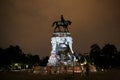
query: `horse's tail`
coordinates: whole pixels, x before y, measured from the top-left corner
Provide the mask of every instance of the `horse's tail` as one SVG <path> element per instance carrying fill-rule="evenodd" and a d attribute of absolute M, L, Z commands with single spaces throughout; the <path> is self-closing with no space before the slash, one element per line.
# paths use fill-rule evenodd
<path fill-rule="evenodd" d="M 56 22 L 53 22 L 52 26 L 53 28 Z"/>

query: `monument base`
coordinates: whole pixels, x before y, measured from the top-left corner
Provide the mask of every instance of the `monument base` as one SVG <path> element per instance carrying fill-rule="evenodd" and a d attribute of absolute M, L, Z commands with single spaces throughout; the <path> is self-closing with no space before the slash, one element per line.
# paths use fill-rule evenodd
<path fill-rule="evenodd" d="M 51 38 L 51 42 L 52 46 L 51 56 L 49 58 L 48 62 L 48 66 L 52 66 L 51 65 L 53 66 L 57 66 L 62 64 L 63 65 L 71 65 L 72 63 L 73 57 L 73 53 L 74 53 L 72 49 L 72 42 L 73 44 L 71 34 L 68 32 L 54 32 Z"/>

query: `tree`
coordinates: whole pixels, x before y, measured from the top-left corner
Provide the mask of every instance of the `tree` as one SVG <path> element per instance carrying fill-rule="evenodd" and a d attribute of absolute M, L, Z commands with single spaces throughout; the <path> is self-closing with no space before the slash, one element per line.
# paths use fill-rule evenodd
<path fill-rule="evenodd" d="M 101 56 L 100 58 L 101 53 L 101 49 L 98 44 L 94 44 L 89 48 L 91 48 L 90 53 L 90 61 L 91 63 L 96 65 L 97 66 L 101 66 Z"/>
<path fill-rule="evenodd" d="M 49 57 L 50 56 L 45 56 L 47 57 L 43 57 L 40 61 L 40 66 L 47 66 L 48 61 Z"/>
<path fill-rule="evenodd" d="M 104 56 L 104 63 L 105 61 L 104 65 L 107 67 L 114 67 L 115 65 L 115 61 L 117 53 L 117 47 L 116 49 L 115 45 L 111 44 L 106 44 L 102 49 L 102 53 Z"/>
<path fill-rule="evenodd" d="M 118 67 L 120 67 L 120 51 L 116 54 L 115 61 L 115 65 Z"/>
<path fill-rule="evenodd" d="M 9 60 L 10 59 L 11 62 L 10 63 L 20 62 L 21 58 L 22 53 L 23 55 L 22 51 L 18 45 L 16 46 L 14 46 L 10 45 L 5 51 L 6 55 L 7 53 L 6 58 L 7 56 Z"/>
<path fill-rule="evenodd" d="M 4 64 L 4 52 L 3 54 L 4 51 L 1 47 L 0 49 L 0 66 L 1 68 Z"/>
<path fill-rule="evenodd" d="M 32 58 L 33 64 L 39 64 L 40 60 L 38 55 L 33 55 Z"/>

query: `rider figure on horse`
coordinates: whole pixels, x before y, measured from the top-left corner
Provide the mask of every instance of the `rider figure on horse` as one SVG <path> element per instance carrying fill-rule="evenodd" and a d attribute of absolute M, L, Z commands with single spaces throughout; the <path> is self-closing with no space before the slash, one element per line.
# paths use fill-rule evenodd
<path fill-rule="evenodd" d="M 55 24 L 56 25 L 54 29 L 54 31 L 55 33 L 57 28 L 59 31 L 60 32 L 61 32 L 61 28 L 59 27 L 63 27 L 64 31 L 65 32 L 69 32 L 68 27 L 68 25 L 71 25 L 71 21 L 67 20 L 64 19 L 63 15 L 61 15 L 61 19 L 62 20 L 53 22 L 53 26 L 52 24 L 53 28 Z"/>

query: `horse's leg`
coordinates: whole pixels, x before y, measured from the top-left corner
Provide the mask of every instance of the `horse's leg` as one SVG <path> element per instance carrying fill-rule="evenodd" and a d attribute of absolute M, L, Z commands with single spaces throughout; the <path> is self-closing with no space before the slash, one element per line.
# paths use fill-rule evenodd
<path fill-rule="evenodd" d="M 54 32 L 56 32 L 57 26 L 54 28 Z"/>
<path fill-rule="evenodd" d="M 58 30 L 61 32 L 60 26 L 58 26 Z"/>
<path fill-rule="evenodd" d="M 66 26 L 64 26 L 64 30 L 65 32 L 69 32 L 68 27 Z"/>
<path fill-rule="evenodd" d="M 66 26 L 63 26 L 64 30 L 65 33 L 66 31 Z"/>
<path fill-rule="evenodd" d="M 69 32 L 67 25 L 66 28 L 67 32 Z"/>

